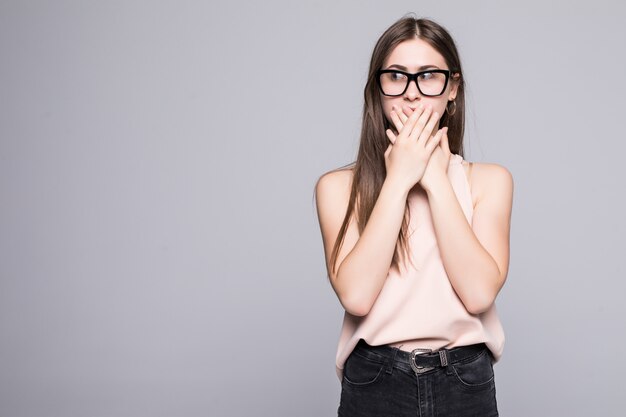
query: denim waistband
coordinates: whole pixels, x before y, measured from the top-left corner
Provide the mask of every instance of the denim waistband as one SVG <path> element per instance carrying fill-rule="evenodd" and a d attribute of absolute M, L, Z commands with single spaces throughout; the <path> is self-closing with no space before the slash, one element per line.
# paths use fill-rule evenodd
<path fill-rule="evenodd" d="M 411 352 L 402 350 L 398 347 L 393 347 L 388 345 L 370 346 L 364 339 L 360 339 L 353 351 L 359 355 L 364 356 L 373 361 L 390 364 L 394 367 L 402 369 L 406 371 L 413 372 L 411 364 Z M 470 345 L 453 347 L 449 349 L 443 348 L 432 352 L 422 353 L 416 356 L 416 362 L 428 362 L 428 366 L 434 366 L 435 363 L 443 366 L 464 361 L 471 357 L 475 357 L 488 347 L 483 343 L 479 343 Z"/>

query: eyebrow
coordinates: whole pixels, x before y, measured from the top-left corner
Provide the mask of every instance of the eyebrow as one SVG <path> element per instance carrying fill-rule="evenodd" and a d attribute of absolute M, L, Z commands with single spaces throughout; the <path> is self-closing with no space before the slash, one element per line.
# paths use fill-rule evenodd
<path fill-rule="evenodd" d="M 395 67 L 399 69 L 404 71 L 408 71 L 408 68 L 404 66 L 397 64 L 393 64 L 388 67 L 388 69 Z M 418 67 L 418 71 L 429 68 L 435 68 L 439 69 L 440 68 L 435 65 L 429 64 L 431 65 L 425 65 Z"/>

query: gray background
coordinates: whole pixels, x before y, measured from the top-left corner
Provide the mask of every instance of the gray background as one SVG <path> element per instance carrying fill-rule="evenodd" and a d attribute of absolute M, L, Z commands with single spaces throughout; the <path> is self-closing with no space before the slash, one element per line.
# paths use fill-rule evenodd
<path fill-rule="evenodd" d="M 501 163 L 513 173 L 515 184 L 509 276 L 496 302 L 506 333 L 505 353 L 495 368 L 500 411 L 502 416 L 622 416 L 624 318 L 624 151 L 625 7 L 611 2 L 501 5 L 495 2 L 246 2 L 0 1 L 0 416 L 335 416 L 340 392 L 334 361 L 343 311 L 327 280 L 313 196 L 314 183 L 323 172 L 353 161 L 358 143 L 363 86 L 372 49 L 382 31 L 407 12 L 432 18 L 447 27 L 458 44 L 468 84 L 467 160 Z"/>

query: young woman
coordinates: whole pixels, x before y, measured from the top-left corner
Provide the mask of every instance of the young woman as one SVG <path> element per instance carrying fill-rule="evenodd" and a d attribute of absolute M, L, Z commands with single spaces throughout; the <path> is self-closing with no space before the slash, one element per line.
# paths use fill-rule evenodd
<path fill-rule="evenodd" d="M 429 19 L 404 18 L 391 25 L 382 35 L 374 48 L 364 93 L 365 99 L 360 144 L 356 163 L 321 175 L 315 187 L 316 201 L 330 283 L 345 311 L 336 357 L 336 371 L 342 385 L 338 416 L 498 416 L 493 365 L 502 357 L 504 335 L 494 302 L 508 274 L 510 222 L 514 184 L 510 172 L 500 164 L 467 162 L 464 158 L 463 143 L 465 106 L 463 73 L 455 42 L 443 27 Z"/>

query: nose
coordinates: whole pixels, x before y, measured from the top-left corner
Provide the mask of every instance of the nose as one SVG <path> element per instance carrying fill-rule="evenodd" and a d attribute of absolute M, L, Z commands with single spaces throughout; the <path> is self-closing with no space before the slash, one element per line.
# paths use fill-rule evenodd
<path fill-rule="evenodd" d="M 417 81 L 415 80 L 411 80 L 404 94 L 405 98 L 412 101 L 413 100 L 420 95 L 419 89 L 417 87 Z"/>

